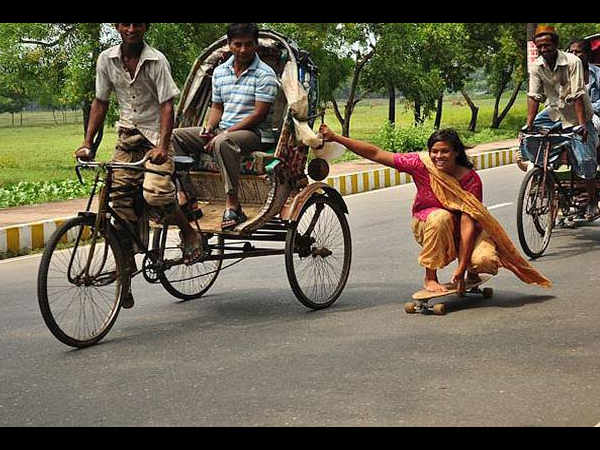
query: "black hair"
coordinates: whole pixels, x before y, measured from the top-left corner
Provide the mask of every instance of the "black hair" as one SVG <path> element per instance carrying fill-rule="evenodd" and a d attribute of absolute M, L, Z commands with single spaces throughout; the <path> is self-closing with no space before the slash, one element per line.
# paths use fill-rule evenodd
<path fill-rule="evenodd" d="M 147 30 L 151 29 L 150 28 L 150 25 L 152 24 L 149 23 L 145 23 Z M 114 23 L 114 26 L 117 27 L 118 27 L 119 23 Z"/>
<path fill-rule="evenodd" d="M 569 43 L 566 50 L 570 50 L 571 46 L 575 44 L 583 45 L 582 46 L 583 51 L 587 54 L 586 55 L 590 56 L 592 51 L 591 48 L 591 43 L 588 41 L 584 39 L 574 39 L 569 42 Z"/>
<path fill-rule="evenodd" d="M 466 152 L 466 148 L 455 129 L 448 128 L 435 131 L 429 138 L 427 144 L 429 152 L 437 142 L 445 142 L 451 145 L 452 147 L 457 153 L 456 163 L 471 170 L 474 166 L 468 158 Z"/>
<path fill-rule="evenodd" d="M 254 23 L 233 23 L 228 26 L 227 31 L 227 38 L 229 42 L 234 38 L 242 36 L 252 36 L 257 44 L 258 43 L 259 35 L 259 31 L 257 25 Z"/>

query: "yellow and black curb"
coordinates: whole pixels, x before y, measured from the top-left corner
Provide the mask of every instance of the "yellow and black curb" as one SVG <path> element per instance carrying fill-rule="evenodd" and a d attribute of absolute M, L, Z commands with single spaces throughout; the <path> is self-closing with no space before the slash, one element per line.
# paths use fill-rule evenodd
<path fill-rule="evenodd" d="M 0 229 L 0 255 L 17 255 L 27 251 L 43 248 L 50 238 L 53 232 L 72 216 L 45 220 L 33 223 L 9 226 Z M 405 173 L 400 173 L 390 167 L 328 177 L 325 182 L 337 190 L 343 195 L 347 195 L 411 183 L 413 178 Z M 515 149 L 504 149 L 469 156 L 477 170 L 498 167 L 515 163 Z"/>

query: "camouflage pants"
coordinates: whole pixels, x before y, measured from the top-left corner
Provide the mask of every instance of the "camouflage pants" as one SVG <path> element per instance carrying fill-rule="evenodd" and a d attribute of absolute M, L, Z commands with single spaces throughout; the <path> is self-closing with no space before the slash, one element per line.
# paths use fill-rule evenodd
<path fill-rule="evenodd" d="M 172 179 L 167 176 L 132 170 L 118 169 L 114 171 L 113 187 L 119 190 L 113 194 L 112 207 L 122 218 L 131 223 L 135 223 L 137 219 L 135 208 L 137 193 L 140 185 L 142 185 L 143 197 L 149 208 L 150 213 L 160 219 L 172 214 L 175 210 L 176 200 L 176 189 Z M 154 145 L 145 138 L 139 131 L 120 128 L 118 132 L 118 139 L 112 160 L 114 162 L 135 162 L 141 160 Z M 174 172 L 174 149 L 170 145 L 168 151 L 169 159 L 163 164 L 159 166 L 146 161 L 145 168 L 172 173 Z"/>

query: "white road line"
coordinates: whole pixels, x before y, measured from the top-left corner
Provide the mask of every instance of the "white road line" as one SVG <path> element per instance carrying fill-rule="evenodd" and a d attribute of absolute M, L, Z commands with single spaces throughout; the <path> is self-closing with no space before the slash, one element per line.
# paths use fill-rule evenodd
<path fill-rule="evenodd" d="M 487 211 L 492 210 L 508 206 L 510 206 L 514 203 L 511 202 L 509 203 L 504 203 L 491 206 L 487 208 L 489 210 Z"/>

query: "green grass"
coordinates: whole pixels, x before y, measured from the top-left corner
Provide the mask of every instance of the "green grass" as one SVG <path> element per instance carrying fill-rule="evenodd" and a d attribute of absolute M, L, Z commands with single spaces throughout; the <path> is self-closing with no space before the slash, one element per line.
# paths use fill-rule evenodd
<path fill-rule="evenodd" d="M 83 141 L 82 126 L 78 124 L 11 127 L 0 127 L 0 187 L 4 187 L 24 181 L 38 182 L 43 181 L 61 181 L 75 178 L 73 152 Z M 456 101 L 465 101 L 459 96 L 447 97 L 444 107 L 442 127 L 452 127 L 457 129 L 467 145 L 472 145 L 506 139 L 515 138 L 526 117 L 526 96 L 522 93 L 498 130 L 489 129 L 493 108 L 493 99 L 473 99 L 480 108 L 477 132 L 471 133 L 466 131 L 470 117 L 470 109 L 465 105 L 458 105 Z M 350 132 L 351 137 L 370 142 L 387 120 L 387 100 L 364 100 L 358 104 L 352 117 Z M 103 141 L 97 157 L 98 160 L 108 160 L 111 156 L 116 140 L 115 128 L 106 127 Z M 413 118 L 412 111 L 406 110 L 402 103 L 397 104 L 397 127 L 412 127 Z M 331 110 L 327 111 L 325 121 L 335 131 L 340 133 L 341 127 Z M 28 113 L 27 120 L 36 121 L 35 113 Z M 45 120 L 53 113 L 37 113 Z M 355 156 L 348 152 L 340 159 L 350 159 Z M 425 126 L 432 126 L 433 117 L 426 122 Z M 507 98 L 502 98 L 501 107 L 505 105 Z"/>
<path fill-rule="evenodd" d="M 83 143 L 83 131 L 81 125 L 72 124 L 59 126 L 0 128 L 0 187 L 15 184 L 21 181 L 59 181 L 75 178 L 73 152 Z M 107 128 L 98 153 L 98 159 L 105 160 L 109 158 L 112 153 L 116 139 L 116 134 L 113 128 Z"/>

